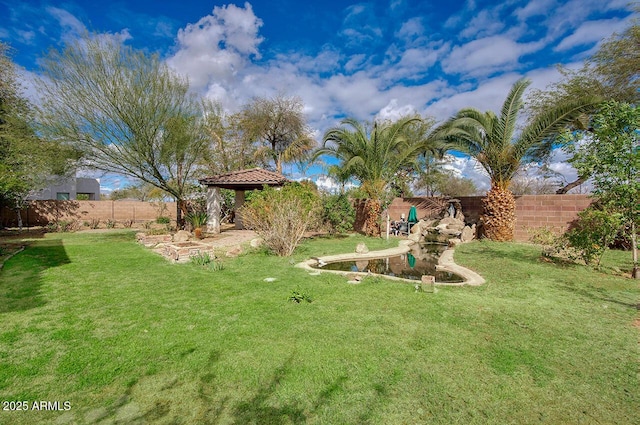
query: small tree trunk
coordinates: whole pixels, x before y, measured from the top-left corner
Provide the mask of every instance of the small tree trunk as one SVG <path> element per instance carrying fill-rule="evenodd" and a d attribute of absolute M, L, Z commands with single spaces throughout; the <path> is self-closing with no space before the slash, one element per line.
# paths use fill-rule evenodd
<path fill-rule="evenodd" d="M 631 236 L 632 246 L 633 264 L 632 277 L 635 279 L 640 279 L 640 270 L 638 262 L 638 254 L 637 237 L 635 223 L 632 222 L 631 227 Z"/>
<path fill-rule="evenodd" d="M 185 225 L 184 215 L 186 215 L 186 202 L 182 199 L 177 199 L 176 202 L 176 217 L 177 229 L 180 230 L 184 229 Z"/>

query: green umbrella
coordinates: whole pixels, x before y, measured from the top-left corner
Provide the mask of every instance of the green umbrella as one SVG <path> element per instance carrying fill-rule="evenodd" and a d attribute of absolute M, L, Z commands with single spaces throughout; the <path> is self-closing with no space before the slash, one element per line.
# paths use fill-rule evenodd
<path fill-rule="evenodd" d="M 416 223 L 418 222 L 417 215 L 417 211 L 415 206 L 411 206 L 408 217 L 408 222 L 411 223 Z"/>
<path fill-rule="evenodd" d="M 416 259 L 411 253 L 408 253 L 407 256 L 408 263 L 409 267 L 413 269 L 415 267 Z"/>

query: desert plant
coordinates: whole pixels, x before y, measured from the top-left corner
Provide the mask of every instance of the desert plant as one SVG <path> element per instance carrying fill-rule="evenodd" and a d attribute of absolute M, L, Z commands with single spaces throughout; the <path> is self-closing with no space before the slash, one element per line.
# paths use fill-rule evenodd
<path fill-rule="evenodd" d="M 205 227 L 208 219 L 206 212 L 199 211 L 195 211 L 187 214 L 185 218 L 188 223 L 190 224 L 193 229 Z"/>
<path fill-rule="evenodd" d="M 100 219 L 96 218 L 92 218 L 88 223 L 88 227 L 92 229 L 96 229 L 99 227 L 100 223 Z"/>
<path fill-rule="evenodd" d="M 169 224 L 171 220 L 170 217 L 164 216 L 160 216 L 156 218 L 156 223 L 161 224 Z"/>
<path fill-rule="evenodd" d="M 124 228 L 131 228 L 133 226 L 134 222 L 134 220 L 130 219 L 128 220 L 124 220 L 122 223 Z"/>
<path fill-rule="evenodd" d="M 105 222 L 105 225 L 107 229 L 111 229 L 115 228 L 116 222 L 115 220 L 109 219 Z"/>
<path fill-rule="evenodd" d="M 239 212 L 246 227 L 255 230 L 270 250 L 280 256 L 287 256 L 291 255 L 307 230 L 318 222 L 319 199 L 316 193 L 310 188 L 298 183 L 290 183 L 278 190 L 266 187 L 262 191 L 254 193 L 250 201 L 243 206 Z"/>
<path fill-rule="evenodd" d="M 204 252 L 206 253 L 199 253 L 190 257 L 190 259 L 191 263 L 197 265 L 202 266 L 206 266 L 210 264 L 213 260 L 209 254 L 209 253 Z"/>
<path fill-rule="evenodd" d="M 47 224 L 46 229 L 50 232 L 61 232 L 63 233 L 68 232 L 72 232 L 78 229 L 80 224 L 79 220 L 56 220 Z"/>

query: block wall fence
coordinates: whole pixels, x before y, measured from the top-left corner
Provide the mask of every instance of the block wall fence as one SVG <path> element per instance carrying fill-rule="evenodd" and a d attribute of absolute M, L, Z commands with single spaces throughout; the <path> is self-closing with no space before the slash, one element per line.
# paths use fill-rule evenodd
<path fill-rule="evenodd" d="M 525 195 L 516 197 L 516 218 L 515 241 L 528 241 L 531 229 L 546 227 L 559 233 L 564 232 L 577 217 L 577 214 L 587 208 L 593 202 L 588 195 L 580 194 L 576 195 L 570 194 L 563 195 Z M 436 216 L 449 203 L 443 198 L 395 198 L 388 208 L 391 220 L 399 220 L 403 212 L 407 218 L 409 210 L 412 205 L 416 207 L 419 219 Z M 467 222 L 474 223 L 478 221 L 482 208 L 482 196 L 458 197 L 461 202 L 462 210 Z"/>
<path fill-rule="evenodd" d="M 58 220 L 70 220 L 89 221 L 93 219 L 122 221 L 131 220 L 138 222 L 154 221 L 160 215 L 176 219 L 176 202 L 164 202 L 164 208 L 158 203 L 135 201 L 112 201 L 108 200 L 98 201 L 79 201 L 73 200 L 67 201 L 47 200 L 45 201 L 31 201 L 28 208 L 21 211 L 23 226 L 43 226 L 50 222 Z M 6 227 L 17 227 L 17 215 L 14 210 L 7 208 L 0 208 L 0 223 Z"/>

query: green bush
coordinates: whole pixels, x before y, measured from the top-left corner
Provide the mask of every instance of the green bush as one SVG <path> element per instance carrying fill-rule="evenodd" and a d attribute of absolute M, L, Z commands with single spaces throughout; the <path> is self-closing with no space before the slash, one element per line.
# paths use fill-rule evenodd
<path fill-rule="evenodd" d="M 161 224 L 169 224 L 171 220 L 170 217 L 164 216 L 160 216 L 156 218 L 156 223 Z"/>
<path fill-rule="evenodd" d="M 353 230 L 353 226 L 355 219 L 355 210 L 350 200 L 346 194 L 339 194 L 335 195 L 324 195 L 322 198 L 322 220 L 329 233 L 345 233 Z"/>
<path fill-rule="evenodd" d="M 192 229 L 200 228 L 205 227 L 208 219 L 206 212 L 198 211 L 194 211 L 189 213 L 185 216 L 185 220 L 191 225 Z"/>
<path fill-rule="evenodd" d="M 614 241 L 623 224 L 622 218 L 621 214 L 611 212 L 590 207 L 578 214 L 578 218 L 573 228 L 564 235 L 570 247 L 576 250 L 578 254 L 587 265 L 594 264 L 599 267 L 601 259 L 604 253 Z"/>
<path fill-rule="evenodd" d="M 265 187 L 262 191 L 253 193 L 250 200 L 239 211 L 245 227 L 255 230 L 263 240 L 266 247 L 279 256 L 287 256 L 291 255 L 307 230 L 313 228 L 319 220 L 320 201 L 317 193 L 310 187 L 295 182 L 287 184 L 280 189 Z"/>

